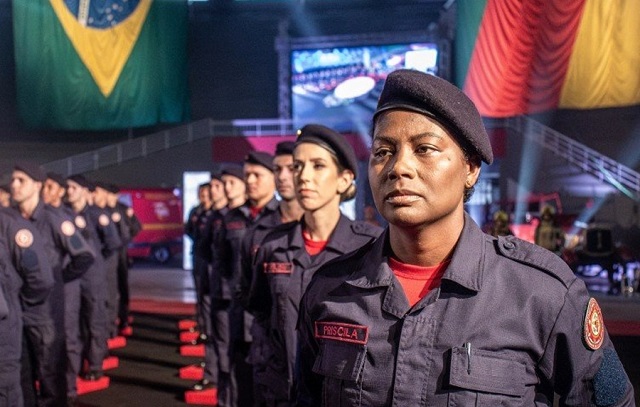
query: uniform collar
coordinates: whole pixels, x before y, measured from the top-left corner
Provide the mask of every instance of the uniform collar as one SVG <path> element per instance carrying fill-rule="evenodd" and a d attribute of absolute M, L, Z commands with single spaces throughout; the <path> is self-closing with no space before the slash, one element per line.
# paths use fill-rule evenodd
<path fill-rule="evenodd" d="M 465 211 L 464 226 L 448 267 L 441 279 L 451 281 L 472 291 L 480 291 L 482 283 L 486 247 L 484 234 L 470 216 Z M 372 247 L 363 258 L 357 271 L 347 278 L 346 283 L 363 288 L 372 288 L 392 285 L 393 274 L 388 264 L 388 256 L 391 252 L 389 242 L 389 231 L 388 226 L 382 235 L 372 243 Z M 365 265 L 377 265 L 377 267 L 361 267 Z"/>
<path fill-rule="evenodd" d="M 256 220 L 259 219 L 267 214 L 274 212 L 279 210 L 279 203 L 277 199 L 273 196 L 269 202 L 263 207 L 261 211 L 256 218 Z M 248 200 L 238 208 L 243 215 L 247 218 L 251 218 L 250 213 L 250 204 Z"/>
<path fill-rule="evenodd" d="M 341 214 L 324 250 L 328 249 L 343 254 L 347 252 L 347 242 L 341 238 L 336 238 L 339 236 L 351 236 L 352 234 L 350 229 L 352 222 L 349 218 Z M 301 248 L 305 246 L 304 240 L 302 234 L 304 227 L 304 216 L 296 223 L 296 227 L 291 230 L 290 246 L 294 248 Z"/>

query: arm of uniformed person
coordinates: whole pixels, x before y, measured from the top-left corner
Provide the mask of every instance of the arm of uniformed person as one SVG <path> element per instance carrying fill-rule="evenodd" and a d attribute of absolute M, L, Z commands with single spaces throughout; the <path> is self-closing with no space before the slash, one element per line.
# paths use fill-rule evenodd
<path fill-rule="evenodd" d="M 131 239 L 132 239 L 142 230 L 142 226 L 138 218 L 135 214 L 133 208 L 127 207 L 126 211 L 127 217 L 127 221 L 129 226 Z"/>
<path fill-rule="evenodd" d="M 601 311 L 596 300 L 590 297 L 582 280 L 575 279 L 566 294 L 564 305 L 559 314 L 539 365 L 539 369 L 552 385 L 554 390 L 560 397 L 560 406 L 635 406 L 633 388 L 605 328 Z"/>
<path fill-rule="evenodd" d="M 313 325 L 307 311 L 306 301 L 307 295 L 304 294 L 300 303 L 300 306 L 297 325 L 298 337 L 298 350 L 294 375 L 294 401 L 293 405 L 302 407 L 321 406 L 321 397 L 323 382 L 323 377 L 313 372 L 313 367 L 319 351 L 318 345 L 314 338 Z"/>
<path fill-rule="evenodd" d="M 82 276 L 94 262 L 96 255 L 89 244 L 71 221 L 62 218 L 58 218 L 56 223 L 59 229 L 62 233 L 57 234 L 59 240 L 59 244 L 65 251 L 69 258 L 69 262 L 63 270 L 63 279 L 66 283 Z"/>
<path fill-rule="evenodd" d="M 109 256 L 120 248 L 123 244 L 121 240 L 116 226 L 111 219 L 106 213 L 101 213 L 98 218 L 98 228 L 103 245 L 102 246 L 102 253 L 105 258 Z"/>
<path fill-rule="evenodd" d="M 5 318 L 9 315 L 9 309 L 4 294 L 4 288 L 2 287 L 2 283 L 0 280 L 0 320 L 1 320 Z M 2 260 L 0 260 L 0 267 L 3 267 L 2 263 L 1 265 Z"/>
<path fill-rule="evenodd" d="M 9 242 L 13 264 L 16 270 L 20 275 L 23 281 L 23 285 L 20 292 L 20 295 L 24 303 L 30 305 L 35 305 L 45 301 L 54 285 L 54 279 L 52 270 L 44 248 L 41 235 L 35 229 L 30 222 L 20 219 L 16 219 L 16 222 L 11 229 Z"/>

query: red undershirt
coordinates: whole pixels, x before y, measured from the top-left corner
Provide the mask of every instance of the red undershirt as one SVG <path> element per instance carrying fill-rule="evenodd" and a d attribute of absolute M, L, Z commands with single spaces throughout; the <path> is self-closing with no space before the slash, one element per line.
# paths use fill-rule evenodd
<path fill-rule="evenodd" d="M 316 241 L 312 240 L 307 232 L 303 231 L 302 235 L 304 240 L 305 248 L 309 255 L 314 256 L 321 252 L 327 245 L 328 241 Z"/>
<path fill-rule="evenodd" d="M 389 265 L 392 271 L 400 283 L 411 306 L 415 305 L 418 301 L 428 294 L 431 290 L 439 286 L 441 281 L 442 276 L 451 260 L 446 260 L 438 265 L 430 267 L 424 267 L 403 263 L 393 258 L 389 258 Z"/>
<path fill-rule="evenodd" d="M 261 211 L 262 209 L 262 207 L 255 207 L 251 206 L 249 207 L 250 213 L 250 215 L 252 219 L 256 219 L 256 218 Z"/>

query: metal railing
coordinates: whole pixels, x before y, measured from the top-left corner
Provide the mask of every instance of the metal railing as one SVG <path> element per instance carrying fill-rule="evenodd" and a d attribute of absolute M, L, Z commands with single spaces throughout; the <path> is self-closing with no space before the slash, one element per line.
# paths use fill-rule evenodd
<path fill-rule="evenodd" d="M 525 116 L 517 116 L 506 120 L 506 125 L 539 144 L 583 171 L 595 177 L 600 181 L 611 185 L 633 198 L 640 199 L 640 174 L 626 166 L 532 119 Z"/>
<path fill-rule="evenodd" d="M 204 119 L 157 133 L 133 139 L 107 146 L 88 152 L 75 155 L 59 160 L 50 162 L 43 165 L 44 170 L 60 173 L 65 176 L 98 170 L 106 167 L 118 165 L 126 161 L 144 157 L 159 152 L 200 140 L 220 136 L 271 136 L 296 134 L 292 120 L 282 119 L 262 119 L 250 120 L 216 121 L 209 119 Z"/>

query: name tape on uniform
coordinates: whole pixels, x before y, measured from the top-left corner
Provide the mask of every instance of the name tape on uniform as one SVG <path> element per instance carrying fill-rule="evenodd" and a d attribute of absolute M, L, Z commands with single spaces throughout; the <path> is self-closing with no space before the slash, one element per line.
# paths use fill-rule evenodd
<path fill-rule="evenodd" d="M 265 274 L 291 274 L 293 270 L 293 264 L 288 262 L 265 262 L 263 265 L 263 269 Z"/>
<path fill-rule="evenodd" d="M 315 338 L 334 340 L 359 344 L 363 345 L 367 343 L 369 330 L 367 326 L 335 322 L 315 321 Z"/>

